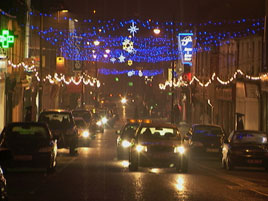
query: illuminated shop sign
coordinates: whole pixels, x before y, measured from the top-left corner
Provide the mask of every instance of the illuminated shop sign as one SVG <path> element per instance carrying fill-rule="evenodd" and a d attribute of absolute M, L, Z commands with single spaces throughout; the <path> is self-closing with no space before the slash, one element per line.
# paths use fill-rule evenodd
<path fill-rule="evenodd" d="M 190 64 L 188 65 L 192 66 L 192 62 L 193 46 L 193 33 L 179 33 L 178 38 L 179 50 L 181 54 L 181 60 L 182 64 Z"/>
<path fill-rule="evenodd" d="M 0 37 L 0 47 L 5 48 L 13 47 L 14 43 L 14 35 L 11 31 L 7 30 L 1 30 Z"/>

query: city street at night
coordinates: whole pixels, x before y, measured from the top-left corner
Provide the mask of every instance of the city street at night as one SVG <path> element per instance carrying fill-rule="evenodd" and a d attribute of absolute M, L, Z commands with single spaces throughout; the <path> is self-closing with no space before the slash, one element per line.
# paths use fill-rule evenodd
<path fill-rule="evenodd" d="M 0 201 L 268 201 L 268 0 L 70 0 L 2 0 L 0 6 Z"/>
<path fill-rule="evenodd" d="M 218 201 L 231 200 L 252 201 L 267 200 L 268 192 L 268 174 L 261 169 L 241 169 L 228 172 L 221 168 L 219 159 L 215 156 L 204 156 L 200 159 L 194 158 L 190 160 L 188 173 L 176 173 L 174 168 L 161 169 L 141 168 L 136 172 L 129 172 L 127 162 L 123 160 L 118 161 L 116 157 L 116 135 L 113 129 L 107 129 L 104 134 L 98 134 L 95 140 L 93 140 L 89 148 L 80 148 L 78 156 L 69 156 L 66 150 L 59 150 L 58 165 L 55 173 L 49 175 L 28 169 L 14 171 L 7 175 L 10 201 L 50 201 L 63 200 L 67 201 L 71 200 L 82 201 L 86 200 L 99 201 L 107 201 L 111 200 L 124 201 L 146 201 L 201 200 L 213 200 Z"/>

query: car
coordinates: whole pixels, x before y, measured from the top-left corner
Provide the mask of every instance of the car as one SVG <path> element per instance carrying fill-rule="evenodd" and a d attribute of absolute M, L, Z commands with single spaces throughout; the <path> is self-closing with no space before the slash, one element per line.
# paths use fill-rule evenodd
<path fill-rule="evenodd" d="M 57 151 L 57 141 L 53 137 L 47 125 L 43 123 L 37 122 L 13 122 L 5 126 L 1 134 L 0 141 L 0 164 L 5 171 L 9 168 L 24 167 L 33 167 L 46 168 L 47 172 L 51 172 L 55 170 L 56 165 Z"/>
<path fill-rule="evenodd" d="M 0 165 L 0 201 L 6 201 L 8 200 L 7 191 L 7 187 L 6 180 L 4 176 L 3 171 Z"/>
<path fill-rule="evenodd" d="M 217 125 L 205 124 L 193 124 L 188 133 L 185 137 L 189 139 L 189 144 L 191 151 L 195 152 L 196 153 L 212 153 L 221 154 L 222 145 L 222 141 L 225 135 L 225 134 L 221 126 Z"/>
<path fill-rule="evenodd" d="M 50 109 L 51 110 L 46 110 L 41 112 L 38 119 L 38 122 L 42 122 L 47 123 L 51 131 L 54 138 L 58 140 L 58 148 L 69 148 L 69 151 L 71 155 L 73 155 L 77 153 L 76 147 L 77 149 L 78 145 L 78 130 L 75 124 L 74 119 L 74 118 L 71 111 L 66 110 Z"/>
<path fill-rule="evenodd" d="M 266 133 L 260 131 L 246 130 L 237 130 L 230 133 L 229 137 L 224 140 L 222 152 L 222 167 L 228 169 L 226 170 L 231 170 L 237 166 L 254 167 L 264 167 L 267 172 L 268 170 L 268 140 L 267 142 L 268 137 Z"/>
<path fill-rule="evenodd" d="M 91 124 L 91 128 L 92 132 L 96 134 L 97 133 L 104 133 L 105 125 L 107 124 L 108 120 L 106 116 L 103 116 L 96 112 L 94 112 L 92 117 Z"/>
<path fill-rule="evenodd" d="M 136 121 L 132 122 L 128 121 L 129 122 L 125 123 L 121 130 L 117 130 L 116 133 L 118 135 L 116 143 L 117 145 L 117 159 L 119 160 L 124 159 L 128 159 L 129 155 L 129 149 L 131 145 L 131 140 L 134 136 L 135 132 L 138 127 L 140 123 Z"/>
<path fill-rule="evenodd" d="M 182 138 L 176 125 L 165 123 L 154 123 L 141 123 L 137 129 L 135 134 L 131 141 L 131 145 L 129 153 L 129 171 L 137 171 L 139 167 L 153 167 L 157 168 L 166 167 L 175 167 L 177 171 L 182 172 L 187 172 L 188 168 L 188 156 L 187 151 L 183 144 Z"/>
<path fill-rule="evenodd" d="M 90 110 L 84 109 L 76 109 L 72 111 L 72 113 L 74 117 L 75 118 L 79 117 L 84 119 L 84 120 L 87 124 L 90 130 L 90 124 L 92 116 L 92 112 L 91 114 Z"/>
<path fill-rule="evenodd" d="M 89 146 L 90 142 L 91 139 L 94 138 L 91 134 L 86 123 L 83 118 L 75 117 L 77 118 L 74 118 L 76 126 L 77 126 L 78 132 L 78 146 Z"/>

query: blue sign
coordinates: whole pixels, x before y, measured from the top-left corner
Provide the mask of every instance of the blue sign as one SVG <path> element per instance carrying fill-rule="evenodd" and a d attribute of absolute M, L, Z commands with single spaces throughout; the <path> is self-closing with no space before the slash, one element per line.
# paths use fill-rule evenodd
<path fill-rule="evenodd" d="M 193 33 L 179 33 L 178 38 L 179 50 L 181 54 L 181 60 L 182 64 L 190 64 L 188 65 L 192 66 L 192 62 L 193 48 Z"/>

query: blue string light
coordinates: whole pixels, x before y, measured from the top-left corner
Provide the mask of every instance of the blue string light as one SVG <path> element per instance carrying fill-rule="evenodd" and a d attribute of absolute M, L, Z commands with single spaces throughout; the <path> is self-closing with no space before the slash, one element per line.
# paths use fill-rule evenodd
<path fill-rule="evenodd" d="M 110 59 L 115 57 L 115 64 L 120 62 L 118 58 L 121 54 L 125 57 L 125 61 L 131 60 L 134 62 L 138 62 L 153 63 L 170 61 L 178 58 L 179 53 L 177 40 L 172 40 L 171 36 L 174 31 L 173 35 L 177 35 L 180 30 L 187 30 L 192 33 L 194 29 L 199 30 L 194 35 L 196 44 L 194 52 L 201 50 L 209 51 L 214 46 L 219 46 L 225 44 L 230 39 L 249 36 L 263 31 L 264 19 L 246 19 L 242 19 L 227 21 L 209 21 L 196 24 L 192 23 L 172 22 L 162 22 L 151 20 L 142 21 L 138 19 L 132 20 L 118 21 L 114 19 L 104 20 L 99 20 L 93 25 L 92 20 L 88 19 L 85 19 L 81 22 L 88 24 L 86 29 L 76 28 L 73 33 L 70 33 L 68 29 L 59 29 L 51 27 L 43 31 L 42 38 L 61 49 L 61 52 L 64 57 L 69 60 L 76 60 L 97 61 L 107 63 L 111 63 Z M 129 34 L 127 30 L 133 21 L 135 25 L 140 28 L 140 32 L 130 39 L 134 45 L 135 53 L 131 53 L 127 52 L 122 49 L 122 44 L 126 37 L 118 36 L 118 32 L 124 35 Z M 80 52 L 74 51 L 74 38 L 80 38 Z M 152 29 L 156 27 L 162 30 L 160 36 L 156 36 L 152 34 Z M 95 47 L 92 42 L 97 39 L 102 43 L 99 47 Z M 106 48 L 110 50 L 109 56 L 106 59 L 104 56 Z M 32 31 L 33 30 L 39 31 L 39 27 L 31 26 Z M 226 28 L 231 26 L 232 31 L 227 31 Z M 70 20 L 66 16 L 63 20 Z M 218 30 L 218 28 L 222 28 L 217 32 L 211 30 Z M 51 17 L 51 15 L 44 15 L 47 17 Z M 30 15 L 37 15 L 31 12 Z M 94 49 L 95 53 L 92 52 Z"/>
<path fill-rule="evenodd" d="M 101 74 L 106 75 L 118 75 L 127 74 L 127 76 L 130 72 L 131 74 L 131 76 L 140 76 L 140 72 L 141 71 L 132 69 L 130 70 L 121 70 L 111 69 L 101 68 L 97 71 Z M 158 75 L 163 74 L 164 70 L 162 69 L 158 69 L 160 70 L 142 70 L 141 73 L 142 71 L 142 76 L 154 76 Z"/>

